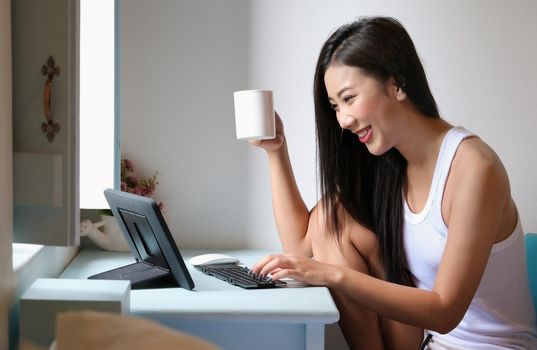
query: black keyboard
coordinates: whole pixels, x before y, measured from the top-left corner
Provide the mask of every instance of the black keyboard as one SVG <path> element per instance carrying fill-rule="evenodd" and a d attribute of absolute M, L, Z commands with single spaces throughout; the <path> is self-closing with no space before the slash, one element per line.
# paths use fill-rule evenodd
<path fill-rule="evenodd" d="M 216 265 L 199 265 L 195 267 L 205 274 L 218 278 L 232 285 L 247 289 L 253 289 L 284 287 L 287 282 L 274 280 L 267 276 L 263 276 L 256 274 L 247 267 L 234 264 L 220 264 Z"/>

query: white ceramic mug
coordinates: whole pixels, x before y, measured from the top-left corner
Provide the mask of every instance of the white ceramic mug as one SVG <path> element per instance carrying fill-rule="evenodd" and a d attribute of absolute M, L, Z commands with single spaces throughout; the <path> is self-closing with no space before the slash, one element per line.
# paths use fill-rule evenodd
<path fill-rule="evenodd" d="M 273 92 L 270 90 L 244 90 L 235 92 L 234 93 L 235 118 L 236 126 L 236 131 L 237 139 L 255 139 L 259 140 L 266 139 L 271 139 L 275 137 L 275 116 L 273 102 Z"/>

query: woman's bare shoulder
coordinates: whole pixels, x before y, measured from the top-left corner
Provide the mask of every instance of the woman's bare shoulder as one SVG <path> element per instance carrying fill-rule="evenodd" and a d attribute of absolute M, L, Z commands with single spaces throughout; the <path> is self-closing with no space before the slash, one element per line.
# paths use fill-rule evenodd
<path fill-rule="evenodd" d="M 466 168 L 483 167 L 483 166 L 492 167 L 503 167 L 501 160 L 491 146 L 490 146 L 480 138 L 476 136 L 471 136 L 462 141 L 458 148 L 453 161 L 453 165 L 460 165 Z"/>
<path fill-rule="evenodd" d="M 452 163 L 450 172 L 450 176 L 454 182 L 463 181 L 471 175 L 475 175 L 478 177 L 494 177 L 499 184 L 509 188 L 509 182 L 507 173 L 497 153 L 485 142 L 480 138 L 476 136 L 472 136 L 462 141 L 458 148 Z"/>

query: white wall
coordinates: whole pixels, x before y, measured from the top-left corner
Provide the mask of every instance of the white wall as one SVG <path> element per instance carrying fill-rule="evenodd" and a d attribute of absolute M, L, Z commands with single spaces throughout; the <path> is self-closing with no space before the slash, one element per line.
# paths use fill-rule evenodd
<path fill-rule="evenodd" d="M 130 0 L 121 2 L 120 74 L 121 142 L 123 155 L 134 161 L 135 170 L 148 177 L 157 169 L 159 184 L 156 197 L 165 203 L 165 215 L 179 245 L 183 247 L 194 246 L 221 247 L 247 246 L 247 230 L 248 204 L 247 147 L 234 140 L 233 105 L 232 92 L 243 88 L 246 83 L 248 68 L 247 46 L 248 42 L 248 9 L 246 1 L 234 0 L 223 1 Z"/>
<path fill-rule="evenodd" d="M 0 0 L 0 75 L 1 79 L 0 84 L 0 260 L 0 349 L 8 349 L 8 314 L 12 290 L 12 279 L 11 275 L 12 267 L 12 152 L 12 115 L 11 108 L 12 104 L 11 93 L 11 33 L 10 0 Z"/>
<path fill-rule="evenodd" d="M 443 117 L 453 124 L 462 125 L 479 135 L 494 148 L 502 159 L 510 175 L 514 197 L 518 205 L 526 231 L 537 231 L 537 183 L 534 179 L 537 172 L 537 138 L 532 137 L 537 129 L 537 106 L 534 102 L 537 91 L 537 32 L 534 16 L 537 11 L 537 2 L 530 0 L 511 2 L 497 0 L 484 2 L 459 0 L 453 1 L 312 1 L 304 0 L 272 1 L 244 1 L 222 2 L 214 1 L 162 1 L 156 2 L 126 1 L 122 3 L 122 147 L 127 155 L 132 155 L 148 171 L 159 169 L 161 182 L 158 196 L 166 202 L 168 218 L 180 245 L 230 246 L 235 244 L 273 249 L 279 248 L 272 216 L 268 170 L 264 153 L 235 140 L 231 92 L 235 89 L 254 88 L 274 88 L 276 108 L 283 117 L 296 178 L 307 205 L 312 206 L 317 199 L 312 83 L 315 63 L 322 44 L 333 30 L 361 15 L 388 15 L 400 19 L 411 35 L 424 64 L 434 94 Z"/>

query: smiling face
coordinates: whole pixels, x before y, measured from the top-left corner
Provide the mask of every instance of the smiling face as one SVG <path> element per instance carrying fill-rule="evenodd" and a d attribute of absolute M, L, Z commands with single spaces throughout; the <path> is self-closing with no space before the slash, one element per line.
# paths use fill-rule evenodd
<path fill-rule="evenodd" d="M 330 103 L 335 112 L 339 125 L 357 135 L 357 141 L 364 143 L 371 154 L 380 155 L 395 146 L 397 131 L 402 121 L 395 117 L 402 101 L 406 99 L 404 92 L 396 87 L 390 78 L 385 84 L 364 73 L 359 68 L 343 65 L 331 64 L 325 72 L 324 80 Z"/>

